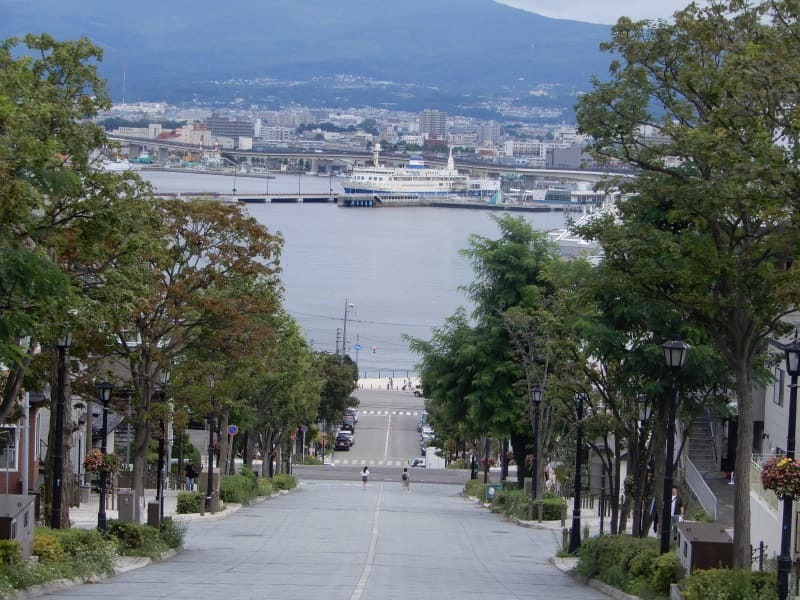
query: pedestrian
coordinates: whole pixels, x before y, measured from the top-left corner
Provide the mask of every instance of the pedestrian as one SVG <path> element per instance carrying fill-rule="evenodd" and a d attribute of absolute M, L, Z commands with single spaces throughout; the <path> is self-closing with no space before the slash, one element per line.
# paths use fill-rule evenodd
<path fill-rule="evenodd" d="M 369 475 L 369 471 L 367 466 L 364 466 L 361 473 L 362 485 L 362 489 L 366 489 L 367 484 Z"/>
<path fill-rule="evenodd" d="M 189 491 L 193 491 L 194 489 L 195 482 L 198 472 L 192 460 L 190 458 L 185 467 L 186 489 Z"/>
<path fill-rule="evenodd" d="M 404 467 L 403 472 L 401 475 L 402 489 L 404 493 L 410 492 L 410 475 L 407 467 Z"/>

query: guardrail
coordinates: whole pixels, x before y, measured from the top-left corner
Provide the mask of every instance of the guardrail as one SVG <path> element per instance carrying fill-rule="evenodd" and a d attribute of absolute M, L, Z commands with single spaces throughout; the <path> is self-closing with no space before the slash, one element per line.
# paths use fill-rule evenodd
<path fill-rule="evenodd" d="M 702 506 L 704 511 L 711 516 L 714 521 L 717 521 L 718 511 L 718 500 L 716 496 L 705 481 L 699 471 L 688 456 L 685 459 L 685 479 L 687 484 Z"/>

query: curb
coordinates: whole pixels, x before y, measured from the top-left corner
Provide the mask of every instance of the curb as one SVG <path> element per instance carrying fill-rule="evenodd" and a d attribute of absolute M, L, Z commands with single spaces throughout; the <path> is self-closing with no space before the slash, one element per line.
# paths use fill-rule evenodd
<path fill-rule="evenodd" d="M 586 585 L 603 593 L 607 596 L 616 600 L 641 600 L 638 596 L 631 595 L 624 592 L 597 579 L 588 578 L 581 575 L 576 571 L 577 562 L 577 558 L 554 557 L 549 560 L 557 569 Z"/>

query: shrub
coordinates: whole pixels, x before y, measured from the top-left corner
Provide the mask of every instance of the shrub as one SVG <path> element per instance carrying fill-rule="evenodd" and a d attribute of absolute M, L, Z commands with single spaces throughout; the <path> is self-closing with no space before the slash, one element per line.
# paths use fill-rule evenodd
<path fill-rule="evenodd" d="M 680 565 L 674 552 L 662 555 L 658 554 L 658 540 L 649 538 L 635 538 L 623 535 L 591 537 L 583 542 L 578 552 L 579 560 L 577 571 L 586 577 L 596 578 L 630 593 L 635 593 L 643 597 L 663 596 L 668 593 L 670 584 L 678 581 L 682 575 Z"/>
<path fill-rule="evenodd" d="M 119 553 L 125 556 L 144 556 L 154 559 L 158 559 L 162 553 L 168 549 L 166 544 L 162 540 L 159 531 L 150 526 L 136 523 L 113 521 L 108 521 L 106 533 L 117 542 Z"/>
<path fill-rule="evenodd" d="M 653 570 L 650 579 L 650 585 L 654 591 L 667 595 L 669 595 L 670 585 L 680 580 L 683 575 L 683 570 L 677 556 L 674 552 L 671 552 L 657 556 L 651 563 Z"/>
<path fill-rule="evenodd" d="M 258 496 L 269 496 L 277 492 L 277 489 L 272 480 L 264 477 L 260 477 L 257 481 L 258 484 L 257 491 Z"/>
<path fill-rule="evenodd" d="M 21 545 L 18 541 L 12 540 L 0 540 L 0 564 L 6 566 L 18 564 L 22 559 Z"/>
<path fill-rule="evenodd" d="M 686 580 L 684 596 L 687 600 L 715 600 L 719 599 L 732 600 L 774 600 L 777 596 L 776 578 L 774 573 L 755 573 L 749 570 L 741 569 L 713 569 L 696 571 Z"/>
<path fill-rule="evenodd" d="M 107 522 L 106 529 L 107 535 L 117 541 L 120 551 L 125 551 L 141 547 L 145 544 L 145 533 L 142 526 L 134 523 L 112 520 Z"/>
<path fill-rule="evenodd" d="M 295 476 L 288 474 L 282 473 L 274 476 L 272 479 L 273 484 L 280 490 L 290 490 L 296 488 L 297 484 L 297 480 Z"/>
<path fill-rule="evenodd" d="M 447 466 L 448 469 L 466 469 L 470 468 L 469 460 L 463 459 L 457 459 L 449 462 Z"/>
<path fill-rule="evenodd" d="M 48 563 L 48 580 L 63 577 L 67 578 L 106 575 L 113 573 L 115 553 L 115 543 L 107 541 L 97 530 L 35 528 L 34 544 L 36 548 L 36 538 L 41 536 L 53 538 L 58 545 L 60 553 L 50 554 L 59 558 Z M 38 547 L 44 550 L 46 542 L 40 542 Z"/>
<path fill-rule="evenodd" d="M 465 485 L 464 492 L 467 496 L 471 496 L 481 498 L 485 498 L 485 485 L 482 480 L 476 479 L 469 479 Z"/>
<path fill-rule="evenodd" d="M 248 504 L 256 495 L 256 490 L 254 477 L 241 474 L 229 475 L 223 477 L 220 482 L 220 499 L 224 502 L 243 504 Z"/>
<path fill-rule="evenodd" d="M 180 492 L 177 497 L 177 513 L 179 514 L 200 513 L 202 498 L 199 492 Z"/>
<path fill-rule="evenodd" d="M 182 546 L 186 535 L 187 528 L 185 523 L 174 519 L 170 517 L 165 517 L 160 523 L 159 535 L 164 544 L 169 548 L 174 549 Z"/>
<path fill-rule="evenodd" d="M 33 547 L 33 554 L 39 557 L 39 561 L 43 563 L 56 562 L 64 559 L 64 553 L 55 536 L 47 534 L 45 530 L 35 532 Z"/>
<path fill-rule="evenodd" d="M 504 490 L 495 494 L 491 507 L 491 511 L 498 512 L 524 520 L 529 520 L 531 500 L 524 490 Z M 561 519 L 563 502 L 561 498 L 550 495 L 546 495 L 542 500 L 543 510 L 543 519 L 548 521 Z M 534 518 L 538 518 L 538 507 L 534 502 L 533 511 Z"/>

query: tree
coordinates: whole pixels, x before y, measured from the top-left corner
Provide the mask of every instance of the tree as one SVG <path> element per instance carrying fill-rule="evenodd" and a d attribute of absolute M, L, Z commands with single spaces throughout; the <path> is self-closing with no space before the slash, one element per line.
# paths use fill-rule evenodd
<path fill-rule="evenodd" d="M 798 53 L 797 37 L 786 27 L 764 17 L 771 2 L 753 6 L 744 1 L 732 0 L 701 9 L 694 5 L 676 14 L 675 22 L 645 23 L 621 19 L 612 30 L 612 40 L 602 47 L 619 55 L 608 82 L 595 81 L 593 91 L 582 98 L 577 108 L 580 131 L 593 137 L 592 148 L 598 157 L 616 159 L 641 170 L 636 180 L 623 184 L 623 190 L 635 194 L 619 204 L 618 224 L 609 219 L 582 228 L 583 235 L 597 237 L 604 248 L 605 262 L 643 294 L 668 299 L 688 325 L 704 330 L 732 372 L 739 413 L 736 470 L 739 474 L 735 494 L 735 565 L 750 565 L 749 472 L 753 439 L 753 390 L 765 361 L 764 340 L 787 330 L 783 318 L 795 309 L 800 283 L 797 269 L 792 268 L 792 256 L 800 241 L 797 217 L 798 181 L 796 167 L 798 123 L 788 115 L 795 114 L 800 76 L 796 61 L 787 58 Z M 778 4 L 794 25 L 797 21 L 793 3 Z M 660 136 L 642 136 L 643 131 L 656 131 Z"/>
<path fill-rule="evenodd" d="M 529 311 L 541 306 L 543 299 L 552 292 L 544 276 L 546 266 L 558 257 L 558 249 L 545 233 L 535 231 L 522 219 L 504 215 L 495 219 L 501 235 L 495 240 L 473 235 L 463 253 L 472 263 L 475 274 L 474 281 L 464 289 L 475 306 L 472 316 L 475 324 L 470 327 L 463 315 L 457 314 L 435 338 L 432 345 L 413 339 L 411 348 L 422 354 L 422 380 L 426 393 L 433 403 L 453 404 L 448 410 L 458 410 L 467 413 L 471 422 L 470 431 L 510 438 L 517 456 L 521 456 L 532 441 L 529 392 L 524 369 L 515 353 L 503 315 L 515 307 Z M 518 476 L 520 483 L 525 475 L 524 461 L 518 461 Z"/>
<path fill-rule="evenodd" d="M 199 414 L 214 414 L 225 419 L 230 413 L 234 387 L 231 381 L 237 362 L 270 335 L 270 323 L 262 317 L 271 314 L 279 307 L 278 257 L 282 240 L 248 217 L 239 206 L 205 202 L 161 201 L 157 207 L 162 219 L 150 245 L 142 247 L 135 260 L 115 265 L 96 307 L 101 322 L 94 343 L 99 358 L 115 361 L 128 372 L 125 379 L 134 391 L 132 399 L 132 419 L 134 430 L 134 487 L 142 494 L 148 448 L 159 409 L 155 402 L 160 372 L 175 365 L 193 374 L 192 381 L 202 382 L 203 393 L 193 398 L 190 404 Z M 206 383 L 209 375 L 215 377 L 214 396 Z"/>

